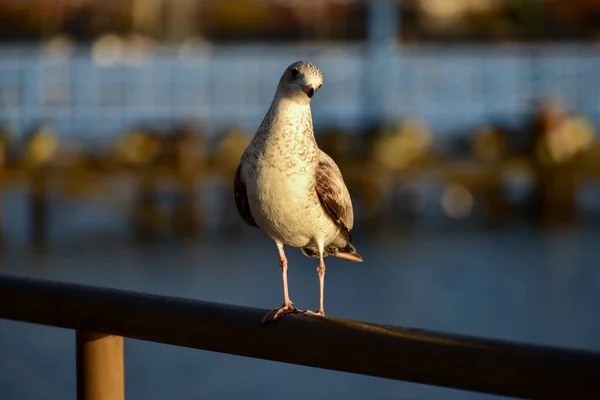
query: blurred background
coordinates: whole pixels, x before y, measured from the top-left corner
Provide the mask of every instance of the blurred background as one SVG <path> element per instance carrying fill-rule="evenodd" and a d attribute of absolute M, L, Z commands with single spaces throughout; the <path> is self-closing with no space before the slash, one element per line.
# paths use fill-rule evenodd
<path fill-rule="evenodd" d="M 237 214 L 232 196 L 232 179 L 240 157 L 269 106 L 280 75 L 293 60 L 310 60 L 322 69 L 326 82 L 312 103 L 318 144 L 340 165 L 353 198 L 356 217 L 354 243 L 366 262 L 361 265 L 329 260 L 325 295 L 326 311 L 333 316 L 456 333 L 600 350 L 600 249 L 600 146 L 596 132 L 600 122 L 600 3 L 591 0 L 169 0 L 1 0 L 0 15 L 0 273 L 45 278 L 267 308 L 278 306 L 282 296 L 276 246 L 260 232 L 245 226 Z M 216 354 L 130 340 L 126 344 L 126 394 L 130 399 L 199 398 L 483 399 L 491 396 Z M 74 332 L 0 320 L 0 399 L 75 399 Z M 300 308 L 315 309 L 319 297 L 315 262 L 289 248 L 291 297 Z"/>

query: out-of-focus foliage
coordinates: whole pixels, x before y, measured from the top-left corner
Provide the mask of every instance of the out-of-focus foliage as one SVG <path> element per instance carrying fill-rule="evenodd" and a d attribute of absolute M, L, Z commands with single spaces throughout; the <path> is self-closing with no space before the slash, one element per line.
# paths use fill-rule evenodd
<path fill-rule="evenodd" d="M 373 154 L 374 160 L 386 168 L 394 170 L 406 168 L 426 155 L 427 151 L 429 151 L 432 139 L 432 135 L 420 121 L 414 120 L 407 120 L 398 125 L 397 129 L 384 136 L 374 145 Z"/>
<path fill-rule="evenodd" d="M 596 40 L 600 35 L 600 26 L 597 22 L 600 17 L 600 4 L 595 0 L 559 1 L 553 0 L 402 0 L 403 38 L 410 41 L 533 41 L 558 40 Z"/>
<path fill-rule="evenodd" d="M 365 2 L 357 0 L 323 0 L 307 2 L 271 0 L 137 0 L 123 1 L 109 0 L 105 1 L 87 0 L 49 0 L 31 1 L 10 0 L 0 2 L 0 40 L 9 41 L 38 40 L 61 34 L 65 34 L 78 41 L 91 41 L 108 32 L 123 35 L 138 34 L 162 41 L 180 41 L 197 36 L 206 38 L 211 41 L 233 41 L 238 42 L 255 41 L 324 40 L 355 40 L 365 38 Z"/>
<path fill-rule="evenodd" d="M 192 37 L 202 37 L 214 42 L 233 41 L 237 42 L 258 41 L 350 41 L 366 39 L 366 32 L 369 0 L 316 0 L 312 1 L 276 0 L 133 0 L 126 1 L 108 0 L 42 0 L 38 1 L 7 0 L 0 2 L 0 40 L 7 41 L 37 40 L 64 34 L 78 41 L 91 41 L 108 32 L 123 35 L 137 34 L 161 41 L 182 41 Z M 402 41 L 465 41 L 596 40 L 600 35 L 600 7 L 597 0 L 560 1 L 552 0 L 398 0 L 398 15 L 401 21 L 398 36 Z"/>

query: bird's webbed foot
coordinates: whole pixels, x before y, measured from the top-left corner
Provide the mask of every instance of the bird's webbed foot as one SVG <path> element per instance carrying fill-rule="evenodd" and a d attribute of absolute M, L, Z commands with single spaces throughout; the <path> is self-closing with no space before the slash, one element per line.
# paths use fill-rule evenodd
<path fill-rule="evenodd" d="M 303 311 L 296 308 L 291 304 L 285 304 L 278 308 L 273 309 L 268 312 L 264 317 L 261 324 L 265 324 L 276 320 L 287 314 L 294 313 L 302 313 Z"/>
<path fill-rule="evenodd" d="M 324 309 L 323 311 L 322 309 L 315 312 L 308 310 L 304 311 L 303 314 L 306 315 L 310 315 L 325 316 Z"/>

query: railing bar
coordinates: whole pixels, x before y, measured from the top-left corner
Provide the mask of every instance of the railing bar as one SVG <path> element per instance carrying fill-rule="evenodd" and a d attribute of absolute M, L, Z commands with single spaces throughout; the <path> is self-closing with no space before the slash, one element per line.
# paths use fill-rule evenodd
<path fill-rule="evenodd" d="M 85 329 L 137 339 L 295 364 L 502 395 L 541 399 L 566 398 L 600 398 L 600 353 L 596 352 L 445 334 L 330 318 L 289 315 L 273 325 L 262 326 L 260 322 L 266 310 L 87 286 L 11 277 L 0 277 L 0 318 L 4 318 L 74 329 Z"/>

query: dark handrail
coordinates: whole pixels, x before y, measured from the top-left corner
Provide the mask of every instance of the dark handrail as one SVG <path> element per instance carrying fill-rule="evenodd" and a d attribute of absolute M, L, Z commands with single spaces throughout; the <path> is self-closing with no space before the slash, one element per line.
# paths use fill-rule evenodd
<path fill-rule="evenodd" d="M 261 320 L 267 310 L 88 286 L 4 276 L 0 278 L 0 318 L 10 319 L 59 327 L 93 331 L 174 345 L 354 373 L 503 395 L 541 399 L 552 398 L 600 398 L 600 353 L 423 331 L 340 319 L 298 315 L 288 315 L 274 324 L 263 326 Z"/>

